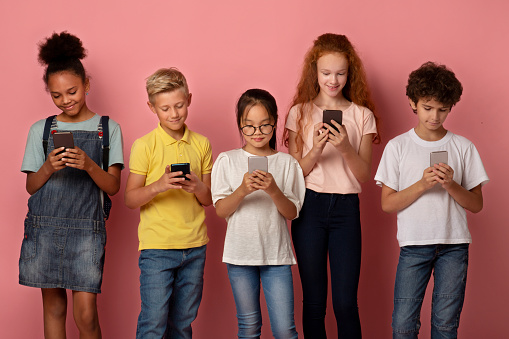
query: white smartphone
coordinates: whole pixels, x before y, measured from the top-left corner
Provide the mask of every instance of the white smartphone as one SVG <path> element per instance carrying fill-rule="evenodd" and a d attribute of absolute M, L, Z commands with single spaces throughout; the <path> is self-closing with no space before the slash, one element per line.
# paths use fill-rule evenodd
<path fill-rule="evenodd" d="M 248 157 L 248 172 L 251 173 L 256 170 L 260 170 L 266 172 L 268 172 L 268 158 L 265 156 L 252 156 Z"/>
<path fill-rule="evenodd" d="M 430 153 L 430 167 L 432 167 L 436 164 L 442 163 L 444 164 L 448 164 L 448 152 L 446 151 L 436 151 Z"/>

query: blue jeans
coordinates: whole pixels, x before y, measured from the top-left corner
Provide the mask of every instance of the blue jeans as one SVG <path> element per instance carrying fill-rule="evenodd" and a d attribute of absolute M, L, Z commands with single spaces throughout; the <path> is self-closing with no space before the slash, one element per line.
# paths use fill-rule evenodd
<path fill-rule="evenodd" d="M 338 338 L 361 338 L 361 330 L 357 300 L 357 295 L 360 272 L 361 256 L 361 227 L 360 222 L 359 199 L 357 194 L 340 194 L 320 193 L 307 189 L 304 204 L 299 217 L 292 222 L 292 236 L 302 284 L 303 298 L 303 329 L 305 338 L 326 339 L 325 322 L 328 283 L 327 258 L 329 256 L 331 279 L 332 301 L 338 329 Z"/>
<path fill-rule="evenodd" d="M 228 273 L 236 305 L 239 331 L 238 332 L 238 338 L 260 338 L 261 334 L 262 319 L 260 305 L 260 280 L 261 280 L 268 310 L 272 332 L 274 337 L 283 339 L 298 338 L 294 321 L 294 307 L 293 284 L 291 268 L 289 265 L 273 266 L 243 266 L 227 264 Z"/>
<path fill-rule="evenodd" d="M 196 318 L 202 296 L 204 268 L 206 253 L 206 245 L 198 248 L 182 249 L 170 249 L 166 250 L 152 249 L 142 250 L 139 257 L 140 279 L 141 310 L 138 319 L 136 338 L 141 339 L 161 338 L 184 339 L 192 338 L 191 322 Z"/>
<path fill-rule="evenodd" d="M 422 246 L 406 246 L 401 248 L 396 277 L 394 296 L 394 309 L 392 318 L 393 338 L 417 338 L 420 326 L 420 313 L 424 296 L 432 271 L 434 276 L 434 284 L 432 300 L 431 339 L 446 338 L 457 338 L 457 331 L 464 299 L 468 264 L 468 244 L 457 244 L 451 245 L 437 244 Z"/>

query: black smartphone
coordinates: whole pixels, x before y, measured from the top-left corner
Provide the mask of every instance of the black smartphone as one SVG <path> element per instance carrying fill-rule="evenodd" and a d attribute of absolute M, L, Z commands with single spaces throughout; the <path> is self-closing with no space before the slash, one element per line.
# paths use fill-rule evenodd
<path fill-rule="evenodd" d="M 268 172 L 268 158 L 265 156 L 252 156 L 248 157 L 248 172 L 251 173 L 256 170 L 260 170 L 266 172 Z"/>
<path fill-rule="evenodd" d="M 430 153 L 430 167 L 433 167 L 435 163 L 436 164 L 442 163 L 447 164 L 448 162 L 448 152 L 446 151 L 436 151 Z"/>
<path fill-rule="evenodd" d="M 185 174 L 190 174 L 190 164 L 188 163 L 178 163 L 174 164 L 171 164 L 171 172 L 176 172 L 181 171 L 184 173 L 181 175 L 176 177 L 180 178 L 184 178 L 187 180 L 191 180 L 185 176 L 187 175 Z"/>
<path fill-rule="evenodd" d="M 328 124 L 333 128 L 338 131 L 338 130 L 335 125 L 333 125 L 331 121 L 333 120 L 337 122 L 338 124 L 342 125 L 342 111 L 340 110 L 324 110 L 323 113 L 323 123 L 327 123 Z"/>
<path fill-rule="evenodd" d="M 57 153 L 57 155 L 64 152 L 65 150 L 66 149 L 70 148 L 74 148 L 74 142 L 72 132 L 56 132 L 52 134 L 53 138 L 54 146 L 55 150 L 56 148 L 65 147 L 63 151 Z"/>

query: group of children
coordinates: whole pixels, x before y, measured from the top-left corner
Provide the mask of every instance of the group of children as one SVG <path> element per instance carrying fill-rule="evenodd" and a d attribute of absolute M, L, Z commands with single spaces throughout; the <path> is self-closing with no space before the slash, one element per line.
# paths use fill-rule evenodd
<path fill-rule="evenodd" d="M 183 73 L 174 68 L 160 69 L 146 80 L 149 108 L 160 119 L 156 129 L 133 142 L 124 199 L 128 208 L 140 208 L 139 251 L 141 309 L 137 327 L 136 338 L 192 338 L 191 324 L 197 315 L 202 296 L 207 237 L 204 206 L 214 205 L 217 215 L 227 220 L 223 259 L 226 264 L 237 311 L 238 338 L 260 338 L 261 332 L 260 288 L 263 288 L 274 338 L 297 338 L 291 265 L 298 263 L 303 295 L 303 329 L 305 338 L 326 338 L 325 325 L 329 260 L 333 306 L 340 338 L 362 338 L 357 301 L 361 256 L 361 233 L 359 199 L 361 184 L 371 179 L 372 144 L 381 142 L 376 116 L 361 60 L 349 40 L 343 35 L 321 34 L 306 54 L 303 71 L 286 121 L 283 140 L 290 154 L 277 151 L 278 109 L 274 97 L 263 89 L 249 89 L 237 100 L 236 121 L 244 146 L 218 155 L 214 164 L 209 139 L 190 130 L 185 123 L 192 97 Z M 27 174 L 26 187 L 30 195 L 19 264 L 21 284 L 42 289 L 45 338 L 64 338 L 67 303 L 66 289 L 72 290 L 74 318 L 82 338 L 101 338 L 96 301 L 101 286 L 109 200 L 120 189 L 120 172 L 124 165 L 120 125 L 91 111 L 85 101 L 91 84 L 80 60 L 86 55 L 80 39 L 65 32 L 53 35 L 40 44 L 39 61 L 46 66 L 44 82 L 60 114 L 36 122 L 30 129 L 21 170 Z M 442 65 L 428 62 L 410 74 L 406 94 L 418 121 L 416 127 L 388 142 L 374 180 L 382 189 L 381 208 L 388 213 L 397 212 L 400 253 L 394 293 L 393 338 L 418 338 L 422 302 L 430 274 L 434 271 L 432 338 L 456 338 L 464 296 L 470 238 L 465 209 L 477 213 L 483 206 L 481 186 L 489 181 L 474 144 L 444 128 L 443 123 L 463 91 L 453 72 Z M 58 147 L 56 135 L 71 131 L 74 145 Z M 323 123 L 323 110 L 342 110 L 342 118 Z M 441 152 L 440 162 L 429 162 L 434 152 Z M 250 160 L 262 162 L 258 167 L 249 167 Z M 286 221 L 292 220 L 290 237 Z"/>

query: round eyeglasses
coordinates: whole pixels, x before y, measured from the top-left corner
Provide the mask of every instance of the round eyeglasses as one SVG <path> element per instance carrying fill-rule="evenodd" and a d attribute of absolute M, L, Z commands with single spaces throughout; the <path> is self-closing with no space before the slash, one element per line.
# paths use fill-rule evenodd
<path fill-rule="evenodd" d="M 269 124 L 265 124 L 257 127 L 250 125 L 243 126 L 241 129 L 242 133 L 247 136 L 251 136 L 255 134 L 257 128 L 258 130 L 259 128 L 260 133 L 266 135 L 270 134 L 273 130 L 274 129 L 274 125 Z"/>

